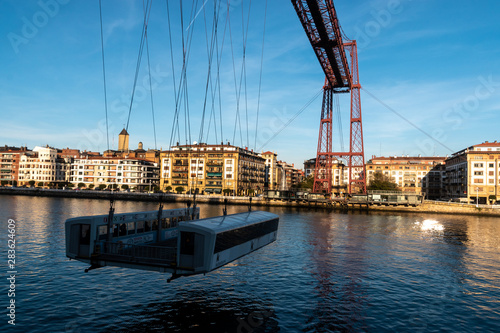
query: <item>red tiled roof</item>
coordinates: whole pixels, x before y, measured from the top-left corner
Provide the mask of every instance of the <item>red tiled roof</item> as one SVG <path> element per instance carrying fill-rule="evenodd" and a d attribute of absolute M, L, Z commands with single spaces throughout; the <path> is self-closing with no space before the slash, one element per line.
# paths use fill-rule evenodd
<path fill-rule="evenodd" d="M 494 141 L 496 142 L 486 142 L 472 146 L 475 147 L 500 147 L 500 142 Z"/>

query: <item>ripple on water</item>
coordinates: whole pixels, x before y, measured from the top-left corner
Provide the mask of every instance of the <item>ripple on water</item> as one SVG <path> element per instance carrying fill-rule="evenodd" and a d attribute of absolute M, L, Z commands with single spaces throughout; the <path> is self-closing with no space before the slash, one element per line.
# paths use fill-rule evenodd
<path fill-rule="evenodd" d="M 500 325 L 499 301 L 500 297 L 500 225 L 496 219 L 439 215 L 338 214 L 321 211 L 295 210 L 282 208 L 270 209 L 280 215 L 280 228 L 276 242 L 217 271 L 205 275 L 178 279 L 167 285 L 165 274 L 108 267 L 85 273 L 86 264 L 67 260 L 64 253 L 64 222 L 67 218 L 85 214 L 106 214 L 109 204 L 103 201 L 17 197 L 2 197 L 0 203 L 0 222 L 5 229 L 8 217 L 16 219 L 19 244 L 17 266 L 19 273 L 16 298 L 18 305 L 18 328 L 31 332 L 141 331 L 176 332 L 327 332 L 350 331 L 495 331 Z M 157 209 L 154 203 L 117 202 L 117 212 Z M 220 214 L 220 207 L 200 205 L 205 217 Z M 230 207 L 231 213 L 247 207 Z"/>

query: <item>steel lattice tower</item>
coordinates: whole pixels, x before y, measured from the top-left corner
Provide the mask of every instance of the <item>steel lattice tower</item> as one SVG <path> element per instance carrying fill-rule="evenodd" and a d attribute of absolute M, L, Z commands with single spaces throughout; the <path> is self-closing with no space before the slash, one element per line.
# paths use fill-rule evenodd
<path fill-rule="evenodd" d="M 323 99 L 318 142 L 313 193 L 331 193 L 333 183 L 332 170 L 335 158 L 342 162 L 347 166 L 349 174 L 348 193 L 360 192 L 366 194 L 366 174 L 365 167 L 360 93 L 360 89 L 357 53 L 357 45 L 355 41 L 348 40 L 344 42 L 340 31 L 340 27 L 332 0 L 292 0 L 295 9 L 326 76 L 326 82 L 323 89 Z M 337 93 L 347 93 L 351 92 L 350 129 L 350 145 L 349 152 L 333 152 L 333 96 Z"/>

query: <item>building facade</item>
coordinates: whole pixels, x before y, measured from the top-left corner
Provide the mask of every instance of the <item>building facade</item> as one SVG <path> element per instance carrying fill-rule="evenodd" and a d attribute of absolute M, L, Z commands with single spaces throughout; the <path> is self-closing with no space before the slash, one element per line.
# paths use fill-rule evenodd
<path fill-rule="evenodd" d="M 349 170 L 342 161 L 334 157 L 332 160 L 332 194 L 335 196 L 340 196 L 344 195 L 347 191 L 348 184 L 349 180 Z M 304 177 L 314 177 L 316 164 L 316 158 L 312 158 L 304 161 Z"/>
<path fill-rule="evenodd" d="M 375 172 L 379 172 L 391 179 L 397 185 L 399 190 L 405 192 L 412 192 L 418 194 L 429 194 L 431 190 L 431 183 L 433 194 L 436 190 L 436 182 L 440 184 L 441 180 L 435 178 L 440 178 L 443 176 L 435 177 L 436 167 L 445 163 L 446 157 L 424 157 L 420 156 L 416 157 L 406 156 L 377 157 L 373 156 L 371 160 L 367 162 L 366 166 L 367 176 L 367 186 L 369 186 Z M 428 173 L 433 172 L 431 177 Z"/>
<path fill-rule="evenodd" d="M 194 145 L 176 145 L 171 150 L 161 152 L 160 189 L 164 191 L 173 191 L 181 193 L 217 194 L 236 195 L 248 195 L 262 193 L 265 186 L 265 180 L 266 160 L 253 151 L 230 145 L 219 145 L 198 144 Z"/>
<path fill-rule="evenodd" d="M 19 176 L 19 167 L 20 157 L 23 153 L 27 151 L 26 147 L 17 148 L 19 147 L 6 147 L 0 147 L 0 185 L 11 185 L 13 186 L 17 185 Z"/>
<path fill-rule="evenodd" d="M 69 172 L 71 165 L 71 160 L 68 158 L 62 158 L 58 156 L 58 150 L 51 147 L 40 147 L 36 146 L 32 151 L 27 151 L 20 155 L 19 167 L 18 186 L 33 184 L 40 187 L 51 186 L 56 186 L 63 185 L 69 181 Z"/>
<path fill-rule="evenodd" d="M 146 160 L 133 158 L 129 159 L 119 158 L 111 158 L 100 156 L 88 156 L 84 158 L 76 158 L 71 165 L 70 183 L 76 186 L 82 183 L 85 188 L 112 188 L 137 190 L 139 191 L 152 190 L 159 185 L 159 168 L 157 164 Z"/>
<path fill-rule="evenodd" d="M 286 185 L 285 171 L 284 167 L 284 163 L 278 161 L 276 153 L 268 151 L 260 154 L 265 160 L 265 181 L 264 188 L 270 190 L 284 190 Z"/>
<path fill-rule="evenodd" d="M 454 154 L 446 160 L 446 172 L 444 186 L 444 191 L 447 197 L 454 199 L 463 199 L 468 202 L 477 202 L 481 204 L 486 204 L 500 199 L 500 143 L 496 141 L 491 143 L 487 141 L 486 142 L 466 148 Z"/>

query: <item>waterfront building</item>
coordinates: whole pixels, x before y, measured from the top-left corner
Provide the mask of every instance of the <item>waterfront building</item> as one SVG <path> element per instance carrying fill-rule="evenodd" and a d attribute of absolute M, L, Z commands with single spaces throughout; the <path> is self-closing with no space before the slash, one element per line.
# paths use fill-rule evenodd
<path fill-rule="evenodd" d="M 19 168 L 18 185 L 29 185 L 33 184 L 40 187 L 51 186 L 60 186 L 64 184 L 68 181 L 68 174 L 71 164 L 71 160 L 68 158 L 62 158 L 58 156 L 58 149 L 47 146 L 43 147 L 36 146 L 32 151 L 26 151 L 21 154 L 19 164 Z"/>
<path fill-rule="evenodd" d="M 190 145 L 178 145 L 160 153 L 161 164 L 160 181 L 160 189 L 164 191 L 175 191 L 181 193 L 192 193 L 196 191 L 200 194 L 214 194 L 245 195 L 262 193 L 264 189 L 266 160 L 251 150 L 245 149 L 227 144 L 213 145 L 201 143 Z"/>
<path fill-rule="evenodd" d="M 299 183 L 302 181 L 303 177 L 303 171 L 299 169 L 295 168 L 294 163 L 290 164 L 282 161 L 280 161 L 280 163 L 283 167 L 285 175 L 285 190 L 289 190 L 293 188 L 298 188 Z"/>
<path fill-rule="evenodd" d="M 332 160 L 332 194 L 335 196 L 341 196 L 347 192 L 347 187 L 349 180 L 349 168 L 345 166 L 343 162 L 338 159 L 334 157 Z M 304 161 L 304 176 L 306 177 L 310 176 L 314 177 L 315 171 L 316 162 L 316 158 L 312 158 Z"/>
<path fill-rule="evenodd" d="M 306 178 L 310 176 L 310 175 L 314 175 L 315 171 L 316 158 L 312 158 L 304 161 L 304 175 Z"/>
<path fill-rule="evenodd" d="M 2 186 L 6 185 L 10 185 L 14 186 L 17 185 L 19 173 L 19 167 L 20 157 L 23 153 L 27 151 L 27 147 L 11 147 L 5 146 L 0 148 L 0 183 Z"/>
<path fill-rule="evenodd" d="M 441 191 L 436 189 L 436 186 L 441 188 L 441 181 L 442 175 L 436 176 L 439 171 L 438 165 L 444 164 L 446 157 L 432 156 L 434 157 L 424 157 L 420 156 L 416 157 L 408 156 L 402 156 L 380 157 L 374 157 L 366 163 L 367 179 L 367 186 L 369 186 L 375 172 L 379 172 L 385 175 L 398 185 L 398 190 L 405 192 L 410 192 L 418 194 L 424 194 L 434 196 Z"/>
<path fill-rule="evenodd" d="M 107 157 L 101 156 L 87 156 L 84 158 L 75 158 L 71 166 L 70 182 L 76 186 L 83 184 L 85 188 L 94 188 L 99 187 L 103 188 L 110 187 L 114 187 L 118 189 L 128 189 L 141 191 L 148 190 L 153 190 L 155 186 L 159 186 L 159 169 L 158 164 L 143 159 L 133 158 Z"/>
<path fill-rule="evenodd" d="M 280 161 L 278 161 L 276 153 L 268 151 L 260 154 L 266 161 L 265 184 L 265 188 L 271 190 L 284 190 L 287 188 L 286 173 L 285 167 L 287 163 Z"/>
<path fill-rule="evenodd" d="M 500 143 L 496 141 L 492 142 L 486 142 L 466 148 L 453 154 L 451 157 L 446 160 L 446 180 L 444 183 L 444 190 L 447 197 L 454 199 L 463 200 L 467 202 L 478 202 L 481 204 L 486 204 L 500 199 Z"/>
<path fill-rule="evenodd" d="M 119 135 L 119 150 L 106 150 L 103 154 L 104 157 L 121 158 L 130 158 L 143 159 L 155 163 L 160 164 L 160 151 L 155 149 L 151 149 L 145 150 L 143 147 L 143 143 L 141 142 L 138 143 L 138 148 L 134 150 L 129 148 L 129 134 L 124 128 Z"/>

